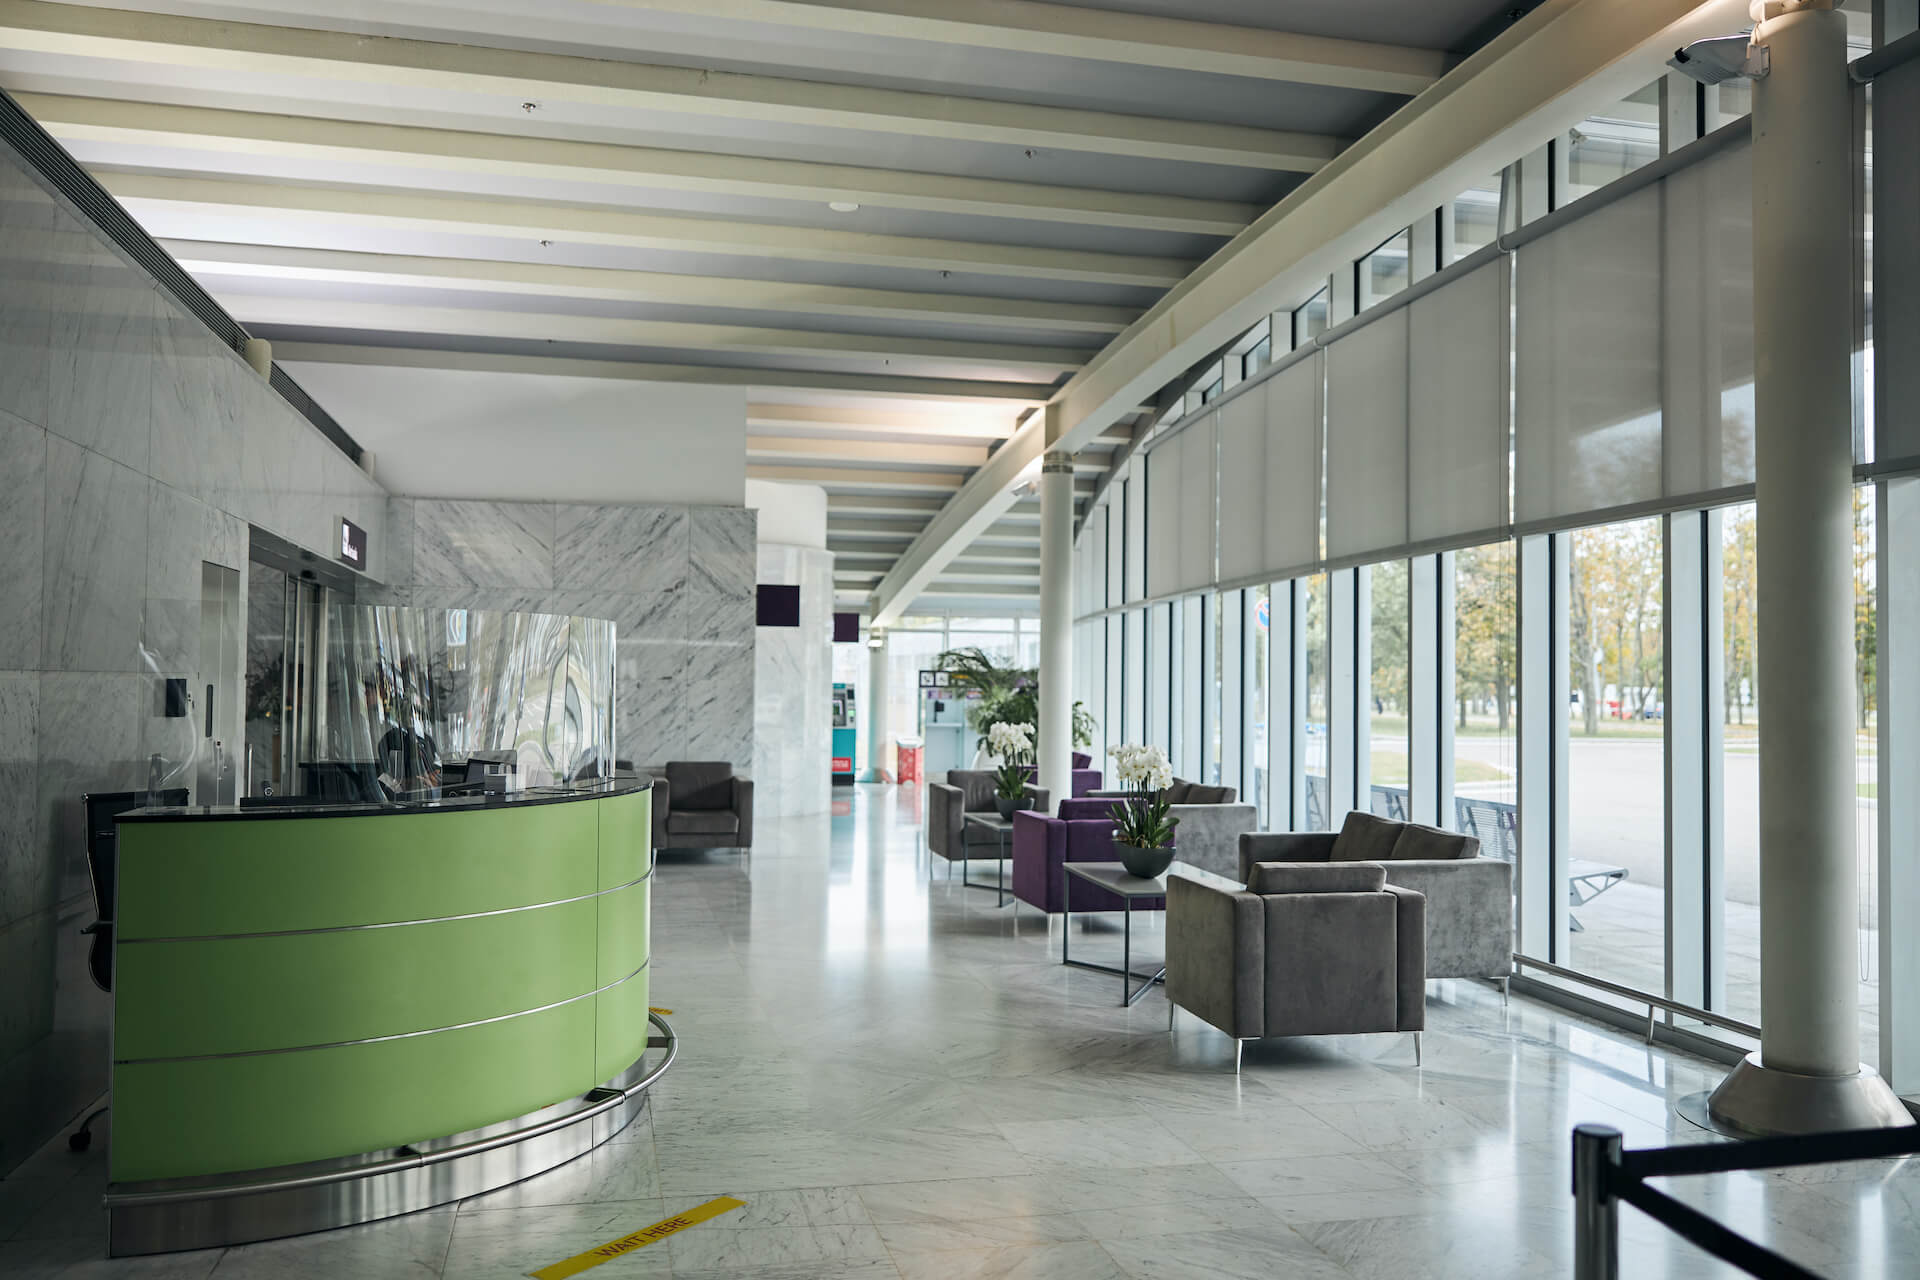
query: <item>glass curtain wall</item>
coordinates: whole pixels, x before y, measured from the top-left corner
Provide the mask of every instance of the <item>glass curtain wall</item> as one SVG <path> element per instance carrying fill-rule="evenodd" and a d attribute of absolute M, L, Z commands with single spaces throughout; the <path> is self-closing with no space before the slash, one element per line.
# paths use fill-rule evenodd
<path fill-rule="evenodd" d="M 1312 831 L 1331 830 L 1330 730 L 1331 672 L 1330 605 L 1330 575 L 1322 573 L 1308 578 L 1305 594 L 1305 745 L 1304 758 L 1306 822 L 1299 829 Z"/>
<path fill-rule="evenodd" d="M 1409 792 L 1410 641 L 1409 564 L 1403 560 L 1374 565 L 1369 574 L 1371 606 L 1368 724 L 1371 793 L 1366 806 L 1376 814 L 1398 821 L 1410 821 Z"/>
<path fill-rule="evenodd" d="M 1518 706 L 1517 602 L 1514 543 L 1507 541 L 1458 551 L 1451 556 L 1454 579 L 1454 813 L 1442 816 L 1458 830 L 1479 837 L 1484 853 L 1512 861 L 1517 849 L 1518 770 L 1516 729 Z"/>
<path fill-rule="evenodd" d="M 1664 991 L 1666 980 L 1665 668 L 1663 635 L 1664 571 L 1662 520 L 1652 518 L 1574 531 L 1568 535 L 1569 593 L 1566 664 L 1573 696 L 1566 710 L 1571 966 L 1641 990 Z"/>

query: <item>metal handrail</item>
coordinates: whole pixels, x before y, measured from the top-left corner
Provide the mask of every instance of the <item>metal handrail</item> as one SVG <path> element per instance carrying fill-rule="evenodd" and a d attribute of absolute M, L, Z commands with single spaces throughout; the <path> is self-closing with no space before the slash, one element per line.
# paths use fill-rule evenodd
<path fill-rule="evenodd" d="M 1629 1203 L 1703 1250 L 1763 1280 L 1821 1280 L 1816 1273 L 1747 1238 L 1691 1206 L 1645 1183 L 1646 1178 L 1753 1170 L 1920 1154 L 1920 1126 L 1865 1130 L 1624 1151 L 1621 1131 L 1609 1126 L 1582 1123 L 1573 1130 L 1573 1193 L 1575 1197 L 1575 1280 L 1618 1280 L 1618 1202 Z"/>
<path fill-rule="evenodd" d="M 649 1011 L 649 1022 L 660 1029 L 663 1036 L 648 1038 L 648 1048 L 663 1048 L 667 1051 L 660 1063 L 632 1084 L 620 1089 L 597 1088 L 586 1095 L 594 1100 L 585 1107 L 507 1132 L 428 1152 L 411 1152 L 374 1163 L 298 1176 L 259 1181 L 148 1192 L 108 1193 L 107 1206 L 117 1208 L 198 1201 L 306 1189 L 419 1169 L 511 1146 L 579 1123 L 620 1106 L 650 1086 L 668 1070 L 677 1056 L 678 1038 L 663 1017 Z"/>
<path fill-rule="evenodd" d="M 1647 1043 L 1653 1043 L 1658 1011 L 1664 1011 L 1757 1039 L 1762 1035 L 1759 1027 L 1725 1015 L 1648 993 L 1516 952 L 1513 956 L 1514 966 L 1534 969 L 1597 989 L 1648 1006 Z"/>

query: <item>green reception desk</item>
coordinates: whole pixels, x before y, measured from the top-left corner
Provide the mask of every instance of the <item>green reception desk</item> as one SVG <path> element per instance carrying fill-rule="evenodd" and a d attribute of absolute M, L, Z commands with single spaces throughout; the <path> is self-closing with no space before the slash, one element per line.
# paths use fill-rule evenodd
<path fill-rule="evenodd" d="M 257 1239 L 410 1211 L 535 1174 L 613 1136 L 639 1109 L 648 1075 L 649 1003 L 650 792 L 642 783 L 606 782 L 499 797 L 368 806 L 138 810 L 120 820 L 109 1209 L 112 1252 L 137 1253 Z"/>

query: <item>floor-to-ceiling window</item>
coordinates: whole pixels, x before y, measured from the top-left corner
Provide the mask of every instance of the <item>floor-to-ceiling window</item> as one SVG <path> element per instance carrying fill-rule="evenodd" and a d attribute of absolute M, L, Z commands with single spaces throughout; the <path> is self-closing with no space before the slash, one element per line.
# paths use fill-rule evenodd
<path fill-rule="evenodd" d="M 1243 749 L 1240 787 L 1243 800 L 1254 803 L 1260 829 L 1271 829 L 1270 778 L 1271 745 L 1269 735 L 1274 719 L 1270 701 L 1270 660 L 1273 650 L 1271 625 L 1272 603 L 1269 588 L 1263 586 L 1247 589 L 1243 630 L 1245 637 L 1243 655 L 1244 666 L 1242 735 Z"/>
<path fill-rule="evenodd" d="M 1409 803 L 1410 623 L 1408 561 L 1401 560 L 1374 565 L 1366 576 L 1370 586 L 1370 641 L 1367 718 L 1370 794 L 1360 802 L 1374 813 L 1400 821 L 1412 819 Z"/>
<path fill-rule="evenodd" d="M 1331 830 L 1330 747 L 1330 682 L 1331 668 L 1329 575 L 1323 573 L 1307 578 L 1305 595 L 1304 662 L 1305 669 L 1304 728 L 1305 820 L 1299 830 Z"/>
<path fill-rule="evenodd" d="M 1664 991 L 1666 979 L 1665 669 L 1663 636 L 1664 566 L 1661 519 L 1651 518 L 1573 531 L 1567 536 L 1569 577 L 1566 666 L 1573 695 L 1566 710 L 1571 966 L 1645 991 Z"/>
<path fill-rule="evenodd" d="M 1453 554 L 1454 646 L 1453 813 L 1441 815 L 1446 823 L 1478 837 L 1486 854 L 1512 861 L 1516 847 L 1518 654 L 1514 543 L 1505 541 L 1462 550 Z"/>

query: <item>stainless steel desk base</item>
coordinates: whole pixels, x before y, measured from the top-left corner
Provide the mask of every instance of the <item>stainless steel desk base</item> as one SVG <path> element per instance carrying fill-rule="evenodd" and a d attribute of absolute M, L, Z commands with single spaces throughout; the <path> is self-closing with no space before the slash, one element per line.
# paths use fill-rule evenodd
<path fill-rule="evenodd" d="M 485 1128 L 393 1150 L 265 1171 L 108 1186 L 109 1255 L 124 1256 L 217 1247 L 296 1235 L 415 1212 L 502 1187 L 562 1165 L 616 1136 L 644 1110 L 647 1088 L 669 1068 L 677 1054 L 677 1038 L 663 1017 L 649 1015 L 660 1034 L 649 1037 L 648 1047 L 666 1052 L 650 1070 L 642 1057 L 614 1079 L 572 1100 Z"/>

